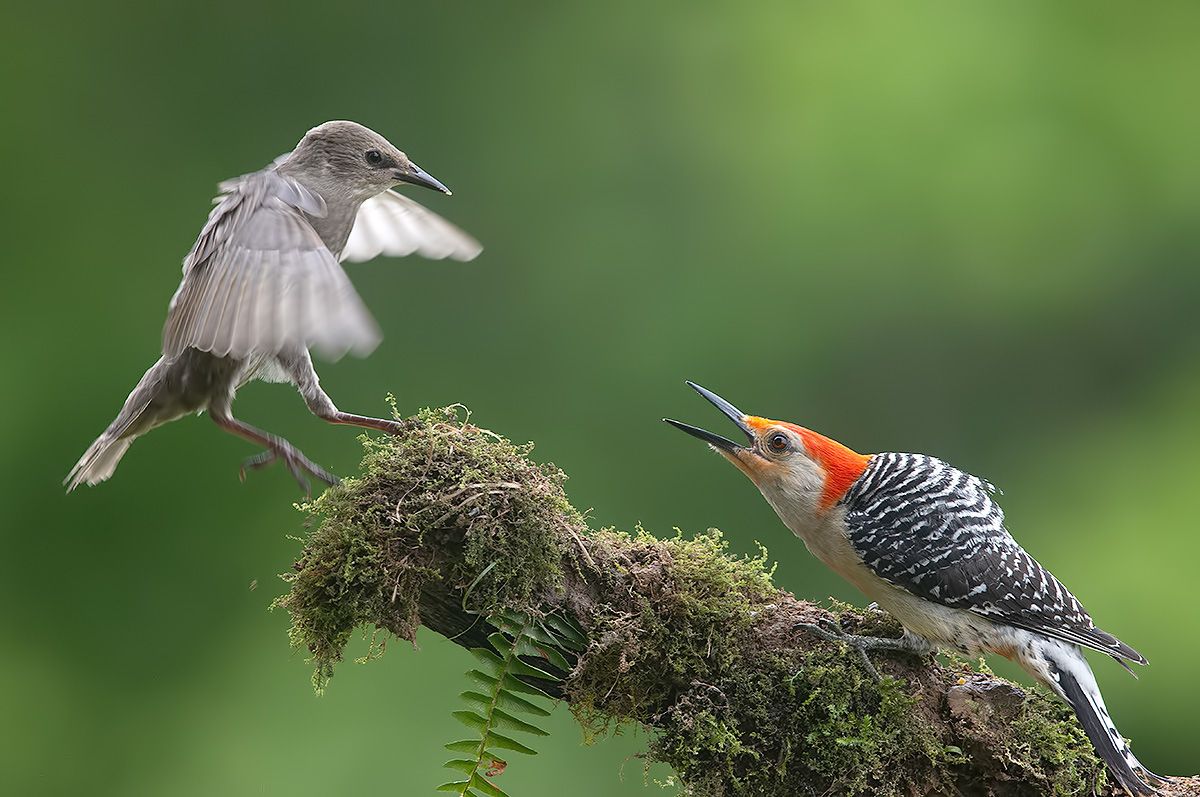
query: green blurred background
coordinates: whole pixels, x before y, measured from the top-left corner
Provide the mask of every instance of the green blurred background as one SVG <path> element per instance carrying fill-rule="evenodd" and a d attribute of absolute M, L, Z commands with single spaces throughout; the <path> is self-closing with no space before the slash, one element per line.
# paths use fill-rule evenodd
<path fill-rule="evenodd" d="M 600 525 L 725 529 L 738 552 L 763 542 L 779 562 L 778 583 L 808 598 L 861 598 L 812 560 L 740 474 L 658 420 L 662 415 L 720 426 L 720 416 L 681 383 L 694 378 L 752 412 L 801 422 L 859 449 L 931 452 L 1000 484 L 1013 533 L 1082 598 L 1098 620 L 1154 662 L 1138 682 L 1098 657 L 1096 667 L 1114 716 L 1144 762 L 1163 772 L 1197 770 L 1196 492 L 1200 414 L 1198 71 L 1197 4 L 863 3 L 293 3 L 39 3 L 1 12 L 6 287 L 0 293 L 3 519 L 0 531 L 0 791 L 9 794 L 145 795 L 423 793 L 437 782 L 469 656 L 429 633 L 367 665 L 343 664 L 325 697 L 313 696 L 304 659 L 287 648 L 286 615 L 265 611 L 297 550 L 296 485 L 278 468 L 237 483 L 237 464 L 254 450 L 201 419 L 180 420 L 137 443 L 109 484 L 64 497 L 59 481 L 155 357 L 167 301 L 218 180 L 262 166 L 327 118 L 354 118 L 383 132 L 457 192 L 452 198 L 409 192 L 482 239 L 487 251 L 474 264 L 382 261 L 349 270 L 387 335 L 373 357 L 321 366 L 325 386 L 344 409 L 382 414 L 388 390 L 405 410 L 462 401 L 481 424 L 523 441 L 570 473 L 569 494 Z M 513 765 L 503 779 L 514 795 L 660 793 L 643 783 L 640 730 L 586 748 L 561 707 L 540 757 Z M 290 387 L 254 384 L 239 396 L 239 416 L 285 435 L 337 473 L 353 473 L 360 450 L 354 432 L 315 421 Z"/>

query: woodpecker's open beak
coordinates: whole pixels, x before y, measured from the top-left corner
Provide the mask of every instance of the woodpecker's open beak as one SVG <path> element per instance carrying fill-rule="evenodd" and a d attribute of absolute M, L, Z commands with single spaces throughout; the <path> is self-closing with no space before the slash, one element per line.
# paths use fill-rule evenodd
<path fill-rule="evenodd" d="M 394 177 L 398 181 L 428 188 L 441 192 L 447 195 L 453 194 L 444 184 L 414 164 L 409 162 L 407 168 L 402 167 L 395 172 Z"/>
<path fill-rule="evenodd" d="M 697 384 L 687 380 L 686 384 L 695 390 L 720 410 L 744 432 L 749 440 L 754 440 L 754 432 L 745 420 L 747 416 L 726 400 L 716 394 Z M 719 435 L 694 426 L 670 419 L 664 418 L 663 420 L 687 433 L 704 441 L 720 451 L 735 454 L 748 448 Z"/>

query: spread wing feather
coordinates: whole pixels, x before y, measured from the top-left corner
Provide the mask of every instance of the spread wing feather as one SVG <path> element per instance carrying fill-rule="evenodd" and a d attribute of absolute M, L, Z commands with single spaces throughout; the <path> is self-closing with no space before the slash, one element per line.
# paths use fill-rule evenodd
<path fill-rule="evenodd" d="M 321 198 L 292 179 L 268 170 L 228 181 L 198 240 L 184 262 L 184 279 L 172 300 L 164 330 L 163 353 L 171 358 L 189 347 L 236 359 L 298 347 L 315 348 L 327 356 L 337 357 L 349 350 L 366 355 L 380 340 L 379 330 L 345 273 L 304 215 L 322 216 L 326 205 Z"/>
<path fill-rule="evenodd" d="M 481 245 L 472 237 L 440 216 L 402 194 L 389 190 L 365 201 L 359 209 L 350 235 L 340 257 L 343 261 L 362 262 L 381 255 L 398 257 L 416 253 L 431 259 L 449 258 L 468 262 L 482 251 Z"/>

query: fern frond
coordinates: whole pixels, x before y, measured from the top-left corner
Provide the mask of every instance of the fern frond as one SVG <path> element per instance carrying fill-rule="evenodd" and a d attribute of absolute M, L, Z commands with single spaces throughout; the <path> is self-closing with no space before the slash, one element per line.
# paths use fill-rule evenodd
<path fill-rule="evenodd" d="M 446 749 L 461 756 L 445 762 L 445 767 L 466 777 L 440 785 L 437 790 L 451 792 L 463 797 L 509 797 L 491 779 L 503 773 L 508 763 L 495 751 L 505 751 L 534 756 L 535 750 L 506 734 L 519 733 L 546 737 L 546 731 L 517 714 L 538 718 L 548 716 L 549 710 L 518 694 L 547 697 L 543 688 L 559 683 L 572 666 L 565 655 L 578 652 L 586 641 L 581 630 L 568 620 L 555 616 L 540 619 L 522 612 L 502 611 L 487 619 L 498 630 L 487 636 L 489 647 L 470 649 L 480 665 L 466 674 L 480 688 L 463 692 L 460 697 L 468 708 L 452 712 L 452 716 L 476 733 L 476 737 L 445 744 Z M 545 661 L 545 669 L 529 661 Z"/>

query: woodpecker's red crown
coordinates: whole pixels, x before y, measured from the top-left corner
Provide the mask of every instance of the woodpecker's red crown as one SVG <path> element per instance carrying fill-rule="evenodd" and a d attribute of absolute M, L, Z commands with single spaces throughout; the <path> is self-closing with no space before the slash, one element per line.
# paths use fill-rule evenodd
<path fill-rule="evenodd" d="M 756 416 L 747 416 L 744 421 L 762 436 L 769 434 L 771 429 L 779 427 L 789 430 L 799 438 L 806 452 L 824 471 L 825 483 L 821 498 L 821 508 L 826 509 L 839 501 L 854 482 L 862 475 L 870 460 L 870 456 L 861 454 L 834 440 L 809 429 L 789 422 L 772 420 Z"/>

